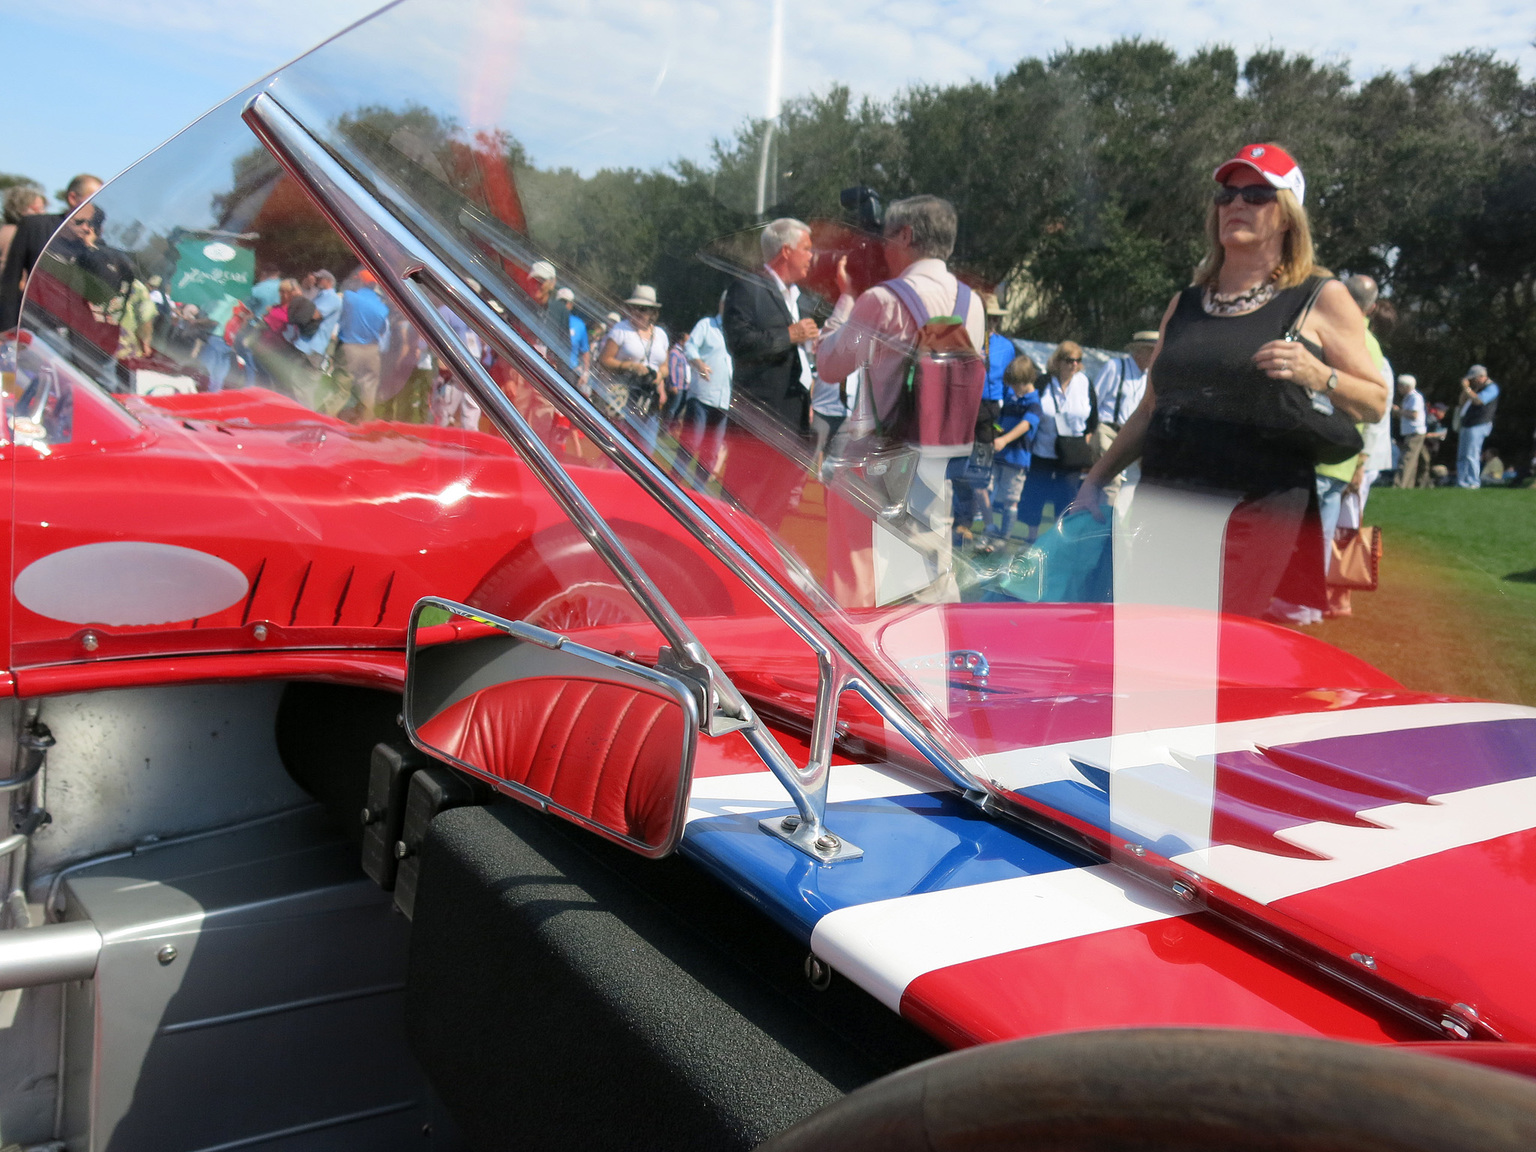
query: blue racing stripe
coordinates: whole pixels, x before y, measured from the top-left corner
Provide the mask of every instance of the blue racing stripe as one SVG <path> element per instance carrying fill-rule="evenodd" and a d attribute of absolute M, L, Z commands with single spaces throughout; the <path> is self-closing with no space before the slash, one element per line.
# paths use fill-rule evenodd
<path fill-rule="evenodd" d="M 1428 795 L 1444 794 L 1536 775 L 1536 719 L 1520 718 L 1397 730 L 1388 732 L 1328 738 L 1281 746 L 1354 771 L 1371 778 L 1412 788 Z"/>
<path fill-rule="evenodd" d="M 1095 862 L 1034 840 L 1022 829 L 987 818 L 968 803 L 948 795 L 920 794 L 828 804 L 825 821 L 830 829 L 865 852 L 861 859 L 830 866 L 822 865 L 758 827 L 759 819 L 793 814 L 793 807 L 690 821 L 680 851 L 792 932 L 807 940 L 820 917 L 837 909 L 908 895 L 1085 866 Z"/>

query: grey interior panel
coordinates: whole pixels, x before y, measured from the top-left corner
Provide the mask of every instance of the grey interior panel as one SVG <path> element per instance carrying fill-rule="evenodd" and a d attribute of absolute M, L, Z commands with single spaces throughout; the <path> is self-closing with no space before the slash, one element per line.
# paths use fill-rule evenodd
<path fill-rule="evenodd" d="M 317 805 L 250 826 L 78 870 L 65 881 L 66 919 L 92 919 L 105 940 L 95 980 L 69 985 L 62 1129 L 70 1148 L 98 1152 L 202 1152 L 237 1147 L 300 1149 L 452 1147 L 452 1138 L 405 1046 L 401 1008 L 409 926 L 384 893 L 361 873 L 353 847 L 339 836 Z"/>
<path fill-rule="evenodd" d="M 40 714 L 58 742 L 47 758 L 47 806 L 54 820 L 32 836 L 32 877 L 43 877 L 72 862 L 131 847 L 150 837 L 165 838 L 226 825 L 306 803 L 308 799 L 284 770 L 276 746 L 273 721 L 284 683 L 255 681 L 237 684 L 151 687 L 57 696 L 44 700 Z"/>

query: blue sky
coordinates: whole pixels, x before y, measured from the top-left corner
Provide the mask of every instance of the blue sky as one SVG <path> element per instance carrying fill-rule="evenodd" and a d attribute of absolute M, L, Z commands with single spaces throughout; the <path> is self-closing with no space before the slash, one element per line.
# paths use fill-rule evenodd
<path fill-rule="evenodd" d="M 1326 0 L 1246 3 L 1229 0 L 1173 0 L 1157 5 L 1070 0 L 845 0 L 834 6 L 811 0 L 786 0 L 785 96 L 840 83 L 882 97 L 911 82 L 950 82 L 990 76 L 1025 55 L 1044 55 L 1065 45 L 1090 46 L 1130 35 L 1163 40 L 1183 52 L 1210 43 L 1230 44 L 1241 53 L 1268 46 L 1351 62 L 1355 77 L 1430 65 L 1452 50 L 1488 49 L 1519 63 L 1526 77 L 1536 73 L 1536 9 L 1504 0 L 1396 4 Z M 6 52 L 0 170 L 37 177 L 52 192 L 81 169 L 111 177 L 210 107 L 372 10 L 377 0 L 250 0 L 237 6 L 216 0 L 0 0 Z M 648 41 L 642 94 L 663 102 L 697 60 L 739 57 L 739 83 L 697 108 L 683 137 L 669 137 L 667 147 L 700 153 L 710 139 L 763 112 L 770 0 L 505 0 L 506 19 L 522 45 L 589 42 L 602 46 L 585 66 L 603 71 L 628 64 L 638 38 Z M 611 161 L 654 164 L 673 156 L 647 152 L 644 130 L 598 123 L 592 134 L 613 133 Z M 548 89 L 582 87 L 568 60 L 523 50 L 520 68 Z M 583 156 L 561 154 L 574 137 L 568 128 L 533 146 L 535 160 L 587 166 Z M 645 29 L 636 39 L 625 30 L 639 20 Z"/>

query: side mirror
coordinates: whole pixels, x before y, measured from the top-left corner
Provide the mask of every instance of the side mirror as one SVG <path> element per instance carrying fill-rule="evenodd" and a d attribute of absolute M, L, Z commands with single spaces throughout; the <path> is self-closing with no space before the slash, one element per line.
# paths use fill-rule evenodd
<path fill-rule="evenodd" d="M 675 848 L 683 832 L 699 727 L 698 704 L 689 683 L 679 677 L 568 641 L 565 637 L 528 624 L 504 620 L 460 604 L 428 597 L 416 604 L 410 621 L 403 723 L 412 742 L 423 751 L 484 780 L 503 793 L 556 814 L 649 857 L 665 856 Z"/>

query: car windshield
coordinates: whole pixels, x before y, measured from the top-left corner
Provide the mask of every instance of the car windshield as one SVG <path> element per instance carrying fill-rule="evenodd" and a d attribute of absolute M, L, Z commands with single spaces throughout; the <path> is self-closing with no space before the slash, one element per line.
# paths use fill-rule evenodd
<path fill-rule="evenodd" d="M 819 684 L 815 654 L 570 412 L 577 403 L 769 573 L 776 596 L 809 613 L 997 799 L 1119 857 L 1154 857 L 1253 897 L 1290 862 L 1326 860 L 1329 819 L 1445 790 L 1399 769 L 1402 744 L 1471 724 L 1496 745 L 1535 699 L 1529 494 L 1505 488 L 1525 476 L 1530 404 L 1521 393 L 1500 398 L 1493 329 L 1457 330 L 1423 207 L 1393 221 L 1384 194 L 1316 123 L 1351 92 L 1329 68 L 1279 53 L 1178 55 L 1136 41 L 1027 61 L 989 81 L 861 93 L 815 77 L 784 91 L 780 73 L 796 39 L 758 10 L 589 19 L 584 8 L 404 0 L 234 98 L 111 185 L 66 224 L 31 278 L 22 324 L 30 339 L 7 392 L 16 450 L 16 667 L 126 654 L 282 646 L 397 646 L 410 603 L 432 593 L 576 634 L 605 649 L 656 660 L 660 634 L 497 434 L 465 382 L 335 229 L 336 212 L 266 150 L 240 116 L 258 93 L 303 127 L 365 196 L 495 313 L 514 356 L 467 301 L 439 294 L 440 316 L 757 709 L 791 729 L 808 726 Z M 1498 123 L 1493 61 L 1462 60 L 1437 82 L 1381 78 L 1396 96 Z M 843 753 L 931 770 L 867 703 L 849 696 L 839 710 Z M 80 453 L 69 484 L 56 483 L 62 445 Z M 112 426 L 120 451 L 84 428 Z"/>

